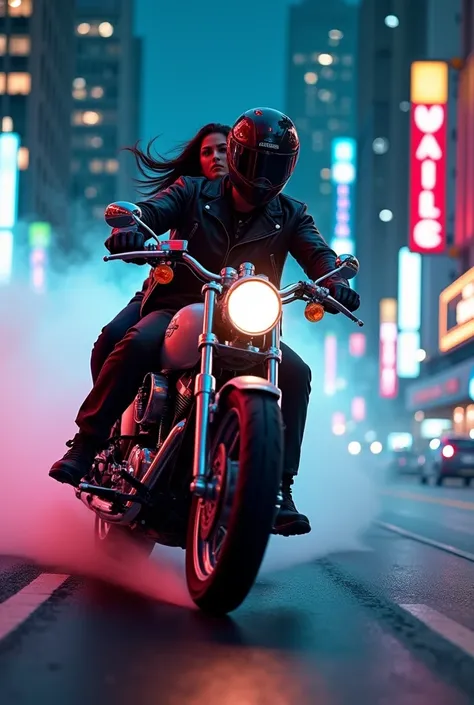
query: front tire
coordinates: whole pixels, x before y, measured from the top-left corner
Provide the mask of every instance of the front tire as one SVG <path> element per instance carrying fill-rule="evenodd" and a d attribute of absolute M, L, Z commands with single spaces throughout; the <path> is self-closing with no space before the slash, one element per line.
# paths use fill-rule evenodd
<path fill-rule="evenodd" d="M 98 549 L 105 552 L 109 557 L 118 559 L 122 557 L 127 544 L 133 546 L 134 550 L 139 552 L 143 558 L 148 558 L 152 553 L 155 543 L 153 540 L 137 532 L 118 525 L 106 522 L 97 515 L 95 516 L 94 533 L 95 542 Z"/>
<path fill-rule="evenodd" d="M 275 519 L 283 469 L 283 426 L 280 408 L 276 398 L 258 390 L 240 390 L 234 389 L 223 399 L 218 418 L 220 422 L 212 438 L 209 458 L 212 475 L 217 481 L 216 498 L 212 501 L 194 497 L 189 519 L 186 556 L 186 575 L 189 592 L 196 605 L 205 612 L 221 616 L 235 609 L 243 602 L 254 583 L 262 562 Z"/>

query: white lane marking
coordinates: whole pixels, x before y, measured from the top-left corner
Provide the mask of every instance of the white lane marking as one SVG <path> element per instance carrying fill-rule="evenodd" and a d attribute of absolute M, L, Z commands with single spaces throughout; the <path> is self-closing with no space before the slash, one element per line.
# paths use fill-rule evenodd
<path fill-rule="evenodd" d="M 469 552 L 464 551 L 453 546 L 446 544 L 437 541 L 404 529 L 395 525 L 380 521 L 374 521 L 375 525 L 398 534 L 402 536 L 425 544 L 439 549 L 465 559 L 474 563 L 474 554 Z"/>
<path fill-rule="evenodd" d="M 2 603 L 0 603 L 0 641 L 12 632 L 32 614 L 38 607 L 49 599 L 55 590 L 59 588 L 66 580 L 70 576 L 66 575 L 44 573 Z"/>
<path fill-rule="evenodd" d="M 474 632 L 465 627 L 428 606 L 423 604 L 403 604 L 398 606 L 413 616 L 432 630 L 454 645 L 461 649 L 469 655 L 474 657 Z"/>

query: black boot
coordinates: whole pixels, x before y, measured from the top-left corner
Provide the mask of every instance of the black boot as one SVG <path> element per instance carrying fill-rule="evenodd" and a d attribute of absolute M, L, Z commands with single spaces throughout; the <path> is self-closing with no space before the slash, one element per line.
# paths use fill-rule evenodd
<path fill-rule="evenodd" d="M 282 490 L 283 500 L 275 522 L 275 525 L 272 533 L 284 536 L 301 535 L 311 532 L 311 526 L 308 518 L 304 515 L 298 512 L 293 500 L 292 493 L 293 476 L 288 475 L 284 475 L 282 483 Z"/>
<path fill-rule="evenodd" d="M 82 479 L 90 470 L 96 455 L 100 449 L 100 444 L 97 439 L 79 432 L 72 441 L 67 444 L 70 448 L 63 457 L 53 465 L 49 473 L 49 476 L 61 483 L 65 483 L 77 487 L 80 483 Z"/>

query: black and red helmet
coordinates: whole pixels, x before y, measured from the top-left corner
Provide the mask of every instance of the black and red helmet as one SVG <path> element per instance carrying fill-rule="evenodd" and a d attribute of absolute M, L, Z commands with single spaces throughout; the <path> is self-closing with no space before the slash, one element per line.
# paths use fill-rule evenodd
<path fill-rule="evenodd" d="M 227 157 L 230 181 L 242 197 L 251 205 L 258 206 L 266 204 L 281 192 L 293 173 L 299 154 L 299 138 L 294 124 L 291 119 L 279 111 L 271 108 L 257 108 L 248 111 L 241 115 L 232 128 L 227 140 Z"/>

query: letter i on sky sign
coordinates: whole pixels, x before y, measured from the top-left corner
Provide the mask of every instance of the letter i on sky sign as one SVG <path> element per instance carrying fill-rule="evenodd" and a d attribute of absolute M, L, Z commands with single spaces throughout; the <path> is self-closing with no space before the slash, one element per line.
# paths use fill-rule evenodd
<path fill-rule="evenodd" d="M 447 143 L 448 87 L 448 67 L 445 62 L 431 61 L 413 62 L 411 69 L 411 109 L 410 132 L 410 192 L 409 247 L 410 251 L 422 254 L 443 254 L 446 250 L 446 177 Z"/>

